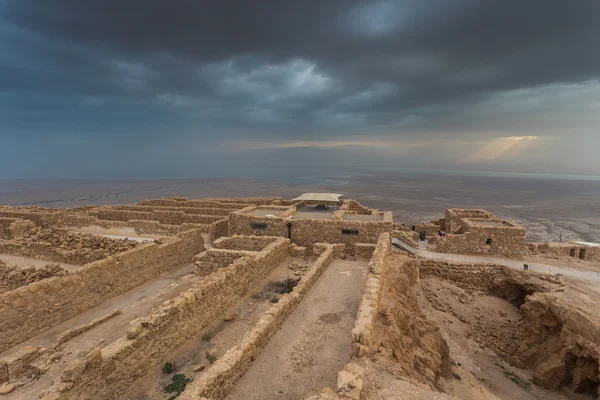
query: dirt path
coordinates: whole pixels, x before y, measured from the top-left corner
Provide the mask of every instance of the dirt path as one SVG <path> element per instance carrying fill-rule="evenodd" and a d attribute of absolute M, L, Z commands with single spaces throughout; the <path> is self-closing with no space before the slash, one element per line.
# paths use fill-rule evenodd
<path fill-rule="evenodd" d="M 351 332 L 366 279 L 368 261 L 335 260 L 328 267 L 304 299 L 284 322 L 281 328 L 272 338 L 227 398 L 229 400 L 303 399 L 310 394 L 317 394 L 326 386 L 335 387 L 338 371 L 350 360 L 351 340 Z"/>
<path fill-rule="evenodd" d="M 417 256 L 430 259 L 434 259 L 452 262 L 463 263 L 492 263 L 522 270 L 525 263 L 529 265 L 529 270 L 544 274 L 561 274 L 568 277 L 587 280 L 598 283 L 600 283 L 600 273 L 591 271 L 583 271 L 568 267 L 558 266 L 526 261 L 512 260 L 508 259 L 482 256 L 474 256 L 455 254 L 441 253 L 437 253 L 424 250 L 417 250 Z"/>

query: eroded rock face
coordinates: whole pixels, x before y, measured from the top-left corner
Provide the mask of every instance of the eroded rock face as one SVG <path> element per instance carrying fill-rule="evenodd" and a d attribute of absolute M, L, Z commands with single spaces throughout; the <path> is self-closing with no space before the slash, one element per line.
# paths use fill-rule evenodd
<path fill-rule="evenodd" d="M 568 386 L 576 392 L 600 394 L 599 384 L 600 380 L 600 320 L 593 311 L 595 307 L 594 303 L 588 304 L 589 299 L 568 291 L 562 292 L 539 293 L 529 296 L 521 308 L 526 328 L 527 336 L 513 357 L 512 362 L 519 367 L 534 369 L 534 382 L 541 386 L 554 389 L 563 386 Z"/>
<path fill-rule="evenodd" d="M 392 358 L 396 361 L 396 365 L 403 375 L 411 377 L 417 381 L 435 387 L 440 377 L 447 377 L 451 375 L 451 370 L 448 345 L 442 336 L 438 325 L 426 319 L 421 313 L 417 300 L 417 291 L 421 289 L 418 283 L 418 268 L 416 262 L 410 261 L 399 266 L 395 265 L 387 269 L 380 307 L 378 325 L 378 337 L 380 345 L 377 356 Z"/>

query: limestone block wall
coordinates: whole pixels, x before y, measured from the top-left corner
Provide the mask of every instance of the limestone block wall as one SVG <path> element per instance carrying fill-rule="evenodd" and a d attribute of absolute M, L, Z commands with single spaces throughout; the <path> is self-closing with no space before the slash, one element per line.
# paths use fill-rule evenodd
<path fill-rule="evenodd" d="M 213 247 L 221 249 L 239 250 L 260 251 L 270 244 L 277 240 L 277 237 L 260 236 L 252 235 L 248 236 L 236 235 L 226 237 L 222 237 L 216 240 L 212 243 Z"/>
<path fill-rule="evenodd" d="M 445 222 L 440 222 L 443 220 L 440 220 L 436 221 L 431 221 L 426 223 L 418 224 L 415 225 L 415 231 L 417 232 L 421 232 L 425 231 L 428 235 L 434 235 L 438 234 L 439 231 L 446 231 L 446 226 Z"/>
<path fill-rule="evenodd" d="M 242 208 L 247 205 L 292 205 L 291 201 L 282 200 L 282 197 L 246 198 L 207 198 L 195 200 L 183 197 L 181 198 L 173 198 L 151 199 L 140 202 L 137 205 L 158 205 L 184 207 L 205 207 L 209 205 L 216 207 L 224 207 L 228 208 L 229 205 L 236 209 Z"/>
<path fill-rule="evenodd" d="M 382 233 L 390 232 L 392 227 L 392 221 L 374 222 L 343 220 L 327 220 L 304 219 L 291 221 L 291 240 L 301 246 L 310 247 L 316 243 L 324 242 L 331 243 L 342 243 L 346 245 L 347 251 L 352 251 L 353 243 L 376 243 Z M 349 234 L 345 232 L 354 232 Z"/>
<path fill-rule="evenodd" d="M 362 258 L 367 258 L 367 259 L 371 258 L 375 250 L 376 246 L 377 245 L 370 243 L 355 243 L 353 247 L 354 249 L 353 253 L 352 253 L 355 257 Z"/>
<path fill-rule="evenodd" d="M 200 230 L 191 230 L 170 238 L 166 238 L 160 243 L 145 243 L 133 249 L 102 260 L 85 265 L 82 269 L 66 276 L 50 278 L 0 294 L 0 352 L 64 321 L 100 304 L 106 300 L 125 292 L 165 272 L 190 261 L 203 247 L 203 241 Z"/>
<path fill-rule="evenodd" d="M 203 224 L 192 224 L 186 223 L 179 225 L 162 224 L 157 221 L 149 220 L 130 220 L 126 221 L 106 220 L 100 219 L 93 216 L 80 213 L 67 213 L 60 218 L 54 226 L 68 229 L 71 227 L 79 228 L 84 227 L 98 227 L 106 229 L 121 228 L 132 228 L 139 235 L 149 234 L 156 235 L 173 236 L 177 234 L 188 230 L 201 228 L 207 230 L 209 225 Z"/>
<path fill-rule="evenodd" d="M 121 205 L 119 206 L 110 206 L 111 209 L 118 210 L 125 210 L 145 212 L 162 211 L 179 212 L 183 212 L 187 214 L 222 217 L 229 214 L 230 210 L 225 208 L 191 207 L 162 206 L 129 205 Z M 91 210 L 89 209 L 85 211 Z"/>
<path fill-rule="evenodd" d="M 210 248 L 194 257 L 193 273 L 199 276 L 205 276 L 231 264 L 237 259 L 255 254 L 253 251 L 235 250 L 216 248 Z"/>
<path fill-rule="evenodd" d="M 373 347 L 374 343 L 374 335 L 375 325 L 381 293 L 382 283 L 382 274 L 386 266 L 386 258 L 389 253 L 391 245 L 391 236 L 389 232 L 381 234 L 369 263 L 369 271 L 364 293 L 361 299 L 352 334 L 353 344 L 353 354 L 361 356 L 369 353 Z"/>
<path fill-rule="evenodd" d="M 14 255 L 41 259 L 53 262 L 59 262 L 80 265 L 99 260 L 115 254 L 139 246 L 138 242 L 127 240 L 109 238 L 86 234 L 73 233 L 57 229 L 35 227 L 19 236 L 15 236 L 12 240 L 0 240 L 0 252 Z"/>
<path fill-rule="evenodd" d="M 277 304 L 273 305 L 261 318 L 255 325 L 253 329 L 246 333 L 238 345 L 232 348 L 222 357 L 204 374 L 197 380 L 190 383 L 178 398 L 184 400 L 200 399 L 204 397 L 214 400 L 224 399 L 234 386 L 237 381 L 246 371 L 268 341 L 279 328 L 288 315 L 292 312 L 304 297 L 330 262 L 341 249 L 341 245 L 318 244 L 320 256 L 290 293 L 283 295 Z"/>
<path fill-rule="evenodd" d="M 106 207 L 93 210 L 87 213 L 100 219 L 121 221 L 136 220 L 155 220 L 162 224 L 180 225 L 184 223 L 201 224 L 211 223 L 220 218 L 198 215 L 187 214 L 181 211 L 158 211 L 146 212 L 126 210 L 114 209 Z"/>
<path fill-rule="evenodd" d="M 245 209 L 229 214 L 228 231 L 230 236 L 237 235 L 277 236 L 282 237 L 288 237 L 287 221 L 280 218 L 276 218 L 257 216 L 243 213 Z M 248 210 L 252 208 L 249 206 Z"/>
<path fill-rule="evenodd" d="M 526 229 L 518 227 L 484 227 L 472 226 L 469 231 L 461 234 L 448 234 L 445 238 L 437 239 L 437 242 L 431 246 L 431 250 L 439 252 L 459 254 L 475 255 L 479 255 L 517 259 L 522 259 L 526 252 Z"/>
<path fill-rule="evenodd" d="M 545 257 L 563 259 L 569 258 L 572 259 L 582 259 L 600 263 L 600 247 L 595 247 L 579 245 L 572 243 L 563 243 L 559 246 L 551 246 L 547 243 L 528 243 L 527 248 L 530 253 L 534 255 Z"/>
<path fill-rule="evenodd" d="M 357 214 L 362 215 L 371 215 L 373 210 L 359 203 L 358 201 L 354 200 L 348 200 L 343 203 L 347 203 L 347 210 L 354 212 Z"/>
<path fill-rule="evenodd" d="M 211 223 L 209 229 L 210 237 L 211 241 L 213 241 L 228 234 L 229 221 L 227 217 L 218 221 Z"/>
<path fill-rule="evenodd" d="M 66 368 L 70 371 L 77 371 L 76 375 L 63 373 L 63 379 L 67 379 L 73 384 L 70 389 L 58 395 L 57 399 L 104 399 L 127 398 L 127 391 L 132 382 L 146 374 L 170 353 L 200 332 L 205 327 L 217 318 L 221 318 L 224 312 L 242 298 L 249 289 L 265 277 L 276 266 L 283 262 L 289 253 L 289 240 L 280 238 L 255 255 L 238 259 L 232 264 L 208 276 L 188 290 L 156 309 L 149 315 L 132 321 L 126 335 L 96 352 L 95 361 L 91 362 L 90 356 L 78 360 Z M 57 390 L 61 383 L 56 383 L 52 390 Z"/>
<path fill-rule="evenodd" d="M 491 264 L 455 264 L 441 261 L 425 260 L 420 260 L 419 271 L 421 276 L 434 275 L 453 282 L 466 289 L 487 291 L 492 288 L 494 280 L 504 276 L 504 267 Z"/>
<path fill-rule="evenodd" d="M 11 238 L 11 236 L 10 225 L 14 222 L 18 220 L 19 219 L 14 218 L 10 218 L 0 217 L 0 239 L 4 239 L 6 240 Z"/>
<path fill-rule="evenodd" d="M 40 207 L 18 207 L 0 206 L 0 217 L 11 218 L 16 218 L 33 221 L 35 224 L 39 226 L 56 223 L 66 212 L 63 210 L 51 209 L 47 209 Z"/>

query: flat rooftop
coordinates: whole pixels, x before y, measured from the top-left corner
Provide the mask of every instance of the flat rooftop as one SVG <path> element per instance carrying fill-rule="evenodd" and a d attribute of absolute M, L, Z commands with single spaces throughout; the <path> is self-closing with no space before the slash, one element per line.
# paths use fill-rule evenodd
<path fill-rule="evenodd" d="M 328 209 L 323 209 L 320 207 L 312 205 L 308 205 L 300 208 L 292 214 L 292 219 L 331 219 L 332 215 L 339 208 L 334 206 L 329 206 Z"/>

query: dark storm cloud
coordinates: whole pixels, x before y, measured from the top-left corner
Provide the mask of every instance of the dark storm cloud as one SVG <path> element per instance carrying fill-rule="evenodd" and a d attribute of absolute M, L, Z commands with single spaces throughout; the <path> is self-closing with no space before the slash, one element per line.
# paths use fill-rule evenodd
<path fill-rule="evenodd" d="M 235 1 L 85 0 L 26 1 L 6 0 L 0 3 L 0 93 L 18 93 L 42 110 L 50 95 L 71 96 L 72 109 L 85 108 L 90 115 L 96 115 L 97 132 L 115 109 L 134 104 L 137 109 L 148 111 L 122 117 L 132 126 L 179 118 L 181 125 L 210 124 L 231 128 L 240 127 L 307 135 L 306 131 L 343 131 L 351 128 L 364 133 L 436 128 L 449 131 L 471 125 L 485 127 L 486 113 L 464 120 L 473 107 L 504 91 L 584 82 L 600 78 L 600 2 L 596 0 L 559 1 L 552 0 L 304 1 Z M 67 106 L 45 118 L 68 119 L 71 111 Z M 12 101 L 6 101 L 4 116 L 10 120 Z M 83 121 L 88 128 L 94 121 Z"/>

